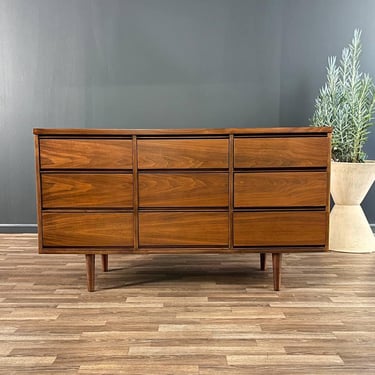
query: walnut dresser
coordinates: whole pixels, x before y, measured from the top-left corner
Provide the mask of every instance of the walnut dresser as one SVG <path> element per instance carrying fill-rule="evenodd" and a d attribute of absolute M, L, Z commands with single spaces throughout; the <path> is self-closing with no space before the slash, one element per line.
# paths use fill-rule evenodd
<path fill-rule="evenodd" d="M 57 129 L 34 129 L 36 171 L 39 252 L 43 254 L 85 254 L 88 291 L 95 290 L 95 254 L 102 255 L 103 270 L 108 271 L 108 254 L 187 253 L 260 253 L 260 268 L 265 269 L 266 253 L 272 253 L 274 289 L 280 290 L 281 253 L 328 251 L 330 156 L 331 128 L 292 127 L 283 128 L 173 129 L 151 130 Z"/>

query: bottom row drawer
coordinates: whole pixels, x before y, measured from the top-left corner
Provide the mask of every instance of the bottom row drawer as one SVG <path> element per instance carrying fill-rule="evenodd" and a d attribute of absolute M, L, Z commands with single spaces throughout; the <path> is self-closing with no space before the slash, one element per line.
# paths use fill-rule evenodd
<path fill-rule="evenodd" d="M 229 242 L 229 216 L 227 212 L 157 212 L 151 213 L 139 213 L 139 240 L 140 246 L 220 246 L 227 247 Z"/>
<path fill-rule="evenodd" d="M 133 213 L 43 213 L 42 219 L 43 221 L 43 245 L 47 247 L 105 247 L 103 246 L 113 247 L 134 246 L 133 235 Z"/>
<path fill-rule="evenodd" d="M 328 216 L 326 212 L 320 211 L 291 211 L 287 212 L 234 212 L 233 217 L 233 247 L 292 246 L 323 246 L 326 242 Z M 141 212 L 139 216 L 139 247 L 157 246 L 161 247 L 176 246 L 229 247 L 229 216 L 227 212 Z M 134 247 L 134 222 L 132 213 L 56 213 L 44 212 L 43 217 L 43 246 L 48 247 Z"/>
<path fill-rule="evenodd" d="M 324 246 L 326 242 L 328 217 L 326 212 L 322 211 L 295 211 L 293 212 L 238 212 L 234 213 L 234 246 L 241 247 L 254 246 Z"/>

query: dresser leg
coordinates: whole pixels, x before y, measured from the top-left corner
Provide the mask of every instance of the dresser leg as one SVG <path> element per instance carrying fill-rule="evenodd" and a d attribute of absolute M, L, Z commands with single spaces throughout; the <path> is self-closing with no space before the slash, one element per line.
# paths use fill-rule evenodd
<path fill-rule="evenodd" d="M 95 291 L 95 254 L 86 254 L 86 262 L 87 282 L 87 288 L 89 292 L 91 292 Z"/>
<path fill-rule="evenodd" d="M 260 253 L 260 269 L 263 271 L 265 271 L 266 267 L 266 255 L 268 254 L 264 253 Z"/>
<path fill-rule="evenodd" d="M 103 272 L 108 272 L 108 254 L 102 254 L 102 268 Z"/>
<path fill-rule="evenodd" d="M 281 274 L 281 267 L 282 253 L 272 253 L 273 274 L 274 291 L 278 291 L 280 290 Z"/>

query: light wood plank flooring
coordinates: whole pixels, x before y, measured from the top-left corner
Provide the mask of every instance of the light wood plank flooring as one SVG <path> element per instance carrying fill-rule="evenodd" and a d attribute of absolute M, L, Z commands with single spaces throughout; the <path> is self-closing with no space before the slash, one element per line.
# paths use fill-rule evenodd
<path fill-rule="evenodd" d="M 283 259 L 282 288 L 280 292 L 273 292 L 270 258 L 266 272 L 259 271 L 259 255 L 185 255 L 109 256 L 110 273 L 101 273 L 99 261 L 97 267 L 97 291 L 91 294 L 86 291 L 85 258 L 79 255 L 38 255 L 36 234 L 10 235 L 0 234 L 0 374 L 65 374 L 116 374 L 141 375 L 166 374 L 174 375 L 323 374 L 375 374 L 375 254 L 357 254 L 329 253 L 285 255 Z"/>

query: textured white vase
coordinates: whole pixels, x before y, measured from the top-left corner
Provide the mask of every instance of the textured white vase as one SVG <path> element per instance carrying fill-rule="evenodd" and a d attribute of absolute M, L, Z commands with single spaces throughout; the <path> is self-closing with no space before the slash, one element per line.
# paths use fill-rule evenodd
<path fill-rule="evenodd" d="M 346 252 L 362 253 L 375 252 L 375 238 L 367 219 L 360 205 L 375 180 L 375 162 L 370 161 L 365 163 L 350 163 L 332 162 L 331 167 L 331 192 L 335 205 L 332 210 L 330 216 L 330 227 L 329 246 L 330 250 Z"/>

